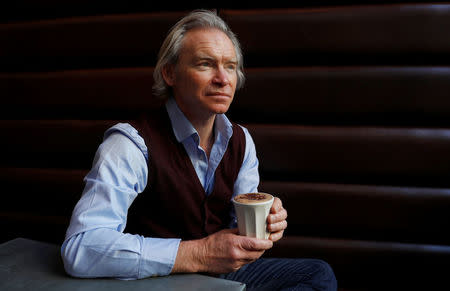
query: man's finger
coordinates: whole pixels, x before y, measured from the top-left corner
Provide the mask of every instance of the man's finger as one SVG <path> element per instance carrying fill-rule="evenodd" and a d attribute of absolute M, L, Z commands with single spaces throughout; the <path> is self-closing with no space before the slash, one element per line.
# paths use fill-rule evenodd
<path fill-rule="evenodd" d="M 283 208 L 281 211 L 274 213 L 268 215 L 267 222 L 270 224 L 276 223 L 281 221 L 286 220 L 287 216 L 287 211 Z"/>
<path fill-rule="evenodd" d="M 268 225 L 268 231 L 272 233 L 273 232 L 275 232 L 283 230 L 287 228 L 287 221 L 285 220 L 279 222 L 271 224 Z"/>
<path fill-rule="evenodd" d="M 271 213 L 275 213 L 281 210 L 282 209 L 283 209 L 281 200 L 277 197 L 275 197 L 271 208 Z"/>
<path fill-rule="evenodd" d="M 271 234 L 269 237 L 270 240 L 274 242 L 278 241 L 279 240 L 283 237 L 284 230 L 281 231 L 272 233 Z"/>

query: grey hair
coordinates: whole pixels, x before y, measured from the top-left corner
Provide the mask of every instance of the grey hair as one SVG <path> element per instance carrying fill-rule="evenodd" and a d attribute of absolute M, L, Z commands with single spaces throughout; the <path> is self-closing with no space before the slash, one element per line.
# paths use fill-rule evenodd
<path fill-rule="evenodd" d="M 245 80 L 245 76 L 243 70 L 243 56 L 239 42 L 236 36 L 231 30 L 224 20 L 219 17 L 215 12 L 207 10 L 194 10 L 180 20 L 171 28 L 160 49 L 156 66 L 153 73 L 154 83 L 152 87 L 154 95 L 163 99 L 169 97 L 171 93 L 171 88 L 165 81 L 162 74 L 162 69 L 169 64 L 176 64 L 179 56 L 185 34 L 190 30 L 196 28 L 212 28 L 217 29 L 225 33 L 234 45 L 237 61 L 237 83 L 236 88 L 237 90 L 243 87 Z"/>

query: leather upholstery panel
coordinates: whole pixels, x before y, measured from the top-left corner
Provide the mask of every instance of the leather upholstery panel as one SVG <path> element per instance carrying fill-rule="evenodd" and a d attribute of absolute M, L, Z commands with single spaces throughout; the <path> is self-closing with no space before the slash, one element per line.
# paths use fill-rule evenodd
<path fill-rule="evenodd" d="M 233 30 L 242 40 L 242 46 L 247 58 L 248 64 L 252 66 L 272 66 L 276 63 L 291 64 L 303 64 L 312 62 L 319 63 L 366 63 L 377 64 L 386 60 L 404 63 L 412 60 L 411 55 L 419 56 L 429 59 L 433 57 L 425 53 L 435 53 L 443 57 L 450 52 L 450 40 L 445 31 L 440 28 L 450 26 L 450 4 L 403 3 L 395 5 L 362 5 L 356 6 L 295 9 L 270 9 L 224 10 L 220 12 Z"/>
<path fill-rule="evenodd" d="M 305 181 L 322 181 L 357 184 L 382 184 L 413 185 L 441 187 L 448 186 L 450 147 L 450 129 L 414 128 L 343 127 L 258 125 L 254 124 L 245 125 L 251 132 L 261 161 L 260 168 L 263 179 Z M 91 159 L 101 141 L 105 130 L 119 121 L 110 120 L 2 120 L 0 125 L 4 138 L 9 142 L 2 145 L 2 165 L 14 164 L 21 167 L 31 162 L 47 167 L 89 168 Z M 70 153 L 63 161 L 58 154 Z"/>
<path fill-rule="evenodd" d="M 450 102 L 446 92 L 450 91 L 450 67 L 325 67 L 263 68 L 246 70 L 246 85 L 242 90 L 237 92 L 229 113 L 231 118 L 242 123 L 283 123 L 329 125 L 434 126 L 450 126 L 450 122 L 447 117 L 450 112 Z M 141 110 L 146 110 L 160 103 L 151 94 L 153 68 L 138 68 L 81 70 L 41 73 L 0 74 L 0 90 L 10 97 L 3 100 L 0 110 L 4 119 L 52 119 L 56 118 L 71 119 L 110 119 L 131 117 Z"/>
<path fill-rule="evenodd" d="M 261 163 L 260 168 L 265 179 L 307 181 L 324 181 L 342 183 L 361 184 L 433 185 L 432 187 L 449 186 L 449 174 L 450 140 L 450 130 L 446 129 L 424 128 L 390 128 L 368 127 L 339 127 L 268 125 L 247 125 L 253 136 Z"/>
<path fill-rule="evenodd" d="M 176 11 L 172 12 L 162 12 L 91 16 L 83 17 L 63 18 L 51 20 L 0 24 L 0 42 L 3 46 L 0 50 L 0 57 L 1 71 L 34 70 L 38 71 L 64 68 L 101 67 L 122 66 L 150 64 L 154 65 L 159 48 L 168 30 L 185 12 Z"/>
<path fill-rule="evenodd" d="M 281 198 L 284 206 L 288 211 L 288 227 L 286 231 L 287 236 L 295 235 L 340 238 L 374 241 L 389 241 L 446 245 L 450 244 L 450 236 L 441 231 L 450 227 L 450 214 L 448 210 L 450 206 L 450 188 L 433 188 L 402 186 L 388 186 L 345 184 L 315 183 L 271 181 L 262 181 L 259 190 L 271 193 Z"/>
<path fill-rule="evenodd" d="M 417 244 L 407 244 L 385 241 L 348 240 L 328 238 L 297 236 L 289 236 L 275 244 L 272 250 L 267 253 L 268 256 L 283 257 L 289 256 L 307 258 L 321 258 L 326 260 L 335 270 L 339 285 L 358 290 L 427 290 L 446 286 L 447 271 L 449 266 L 450 250 L 449 245 Z M 426 272 L 423 268 L 429 268 Z"/>

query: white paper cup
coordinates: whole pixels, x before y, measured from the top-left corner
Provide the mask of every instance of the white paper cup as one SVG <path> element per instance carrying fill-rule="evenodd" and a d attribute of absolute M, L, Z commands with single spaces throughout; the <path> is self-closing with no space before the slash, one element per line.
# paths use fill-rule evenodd
<path fill-rule="evenodd" d="M 271 199 L 261 202 L 256 201 L 247 203 L 236 202 L 234 198 L 232 199 L 237 217 L 238 227 L 240 235 L 251 237 L 255 237 L 261 239 L 268 239 L 270 234 L 267 230 L 267 218 L 269 214 L 274 198 L 273 196 L 267 193 L 261 193 L 266 195 L 270 195 Z M 260 194 L 258 193 L 248 193 L 251 194 Z"/>

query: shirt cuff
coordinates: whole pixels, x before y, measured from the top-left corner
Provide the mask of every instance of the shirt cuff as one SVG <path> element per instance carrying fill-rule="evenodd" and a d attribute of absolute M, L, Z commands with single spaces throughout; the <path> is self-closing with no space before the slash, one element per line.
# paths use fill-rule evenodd
<path fill-rule="evenodd" d="M 181 239 L 166 239 L 156 238 L 142 237 L 143 240 L 140 264 L 139 268 L 138 277 L 140 279 L 152 276 L 165 276 L 170 274 L 173 268 L 176 258 L 179 246 Z"/>

